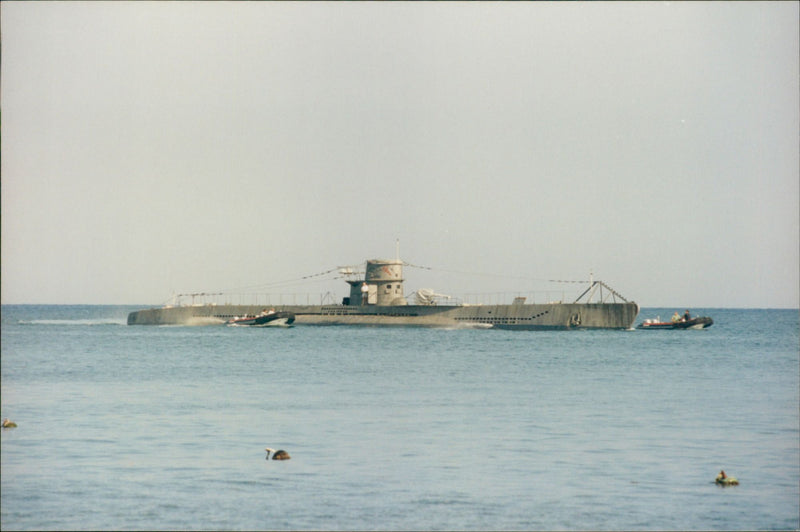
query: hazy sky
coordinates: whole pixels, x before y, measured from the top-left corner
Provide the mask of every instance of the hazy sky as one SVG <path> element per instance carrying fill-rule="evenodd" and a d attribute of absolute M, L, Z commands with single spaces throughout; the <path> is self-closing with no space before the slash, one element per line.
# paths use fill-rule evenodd
<path fill-rule="evenodd" d="M 587 279 L 590 272 L 642 306 L 713 307 L 797 307 L 799 303 L 800 68 L 797 2 L 579 3 L 368 3 L 2 2 L 2 303 L 162 303 L 174 292 L 206 291 L 292 279 L 372 258 L 392 258 L 399 238 L 403 260 L 443 270 L 488 274 L 475 277 L 406 268 L 406 292 L 426 286 L 449 294 L 535 288 L 528 279 Z M 333 280 L 339 298 L 348 286 Z M 323 292 L 320 283 L 298 292 Z"/>

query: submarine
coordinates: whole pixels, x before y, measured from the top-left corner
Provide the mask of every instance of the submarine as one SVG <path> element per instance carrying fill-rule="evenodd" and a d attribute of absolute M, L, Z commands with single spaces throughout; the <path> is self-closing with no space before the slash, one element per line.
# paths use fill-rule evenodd
<path fill-rule="evenodd" d="M 516 297 L 511 304 L 480 304 L 450 303 L 431 290 L 418 290 L 414 295 L 414 303 L 409 303 L 404 294 L 403 267 L 406 263 L 397 258 L 392 260 L 380 259 L 367 260 L 363 275 L 350 276 L 346 281 L 350 286 L 349 296 L 343 298 L 340 304 L 300 305 L 272 305 L 276 312 L 292 313 L 295 317 L 294 326 L 315 325 L 392 326 L 531 330 L 631 329 L 640 308 L 635 302 L 629 301 L 601 281 L 591 281 L 589 287 L 573 302 L 527 303 L 525 297 Z M 259 314 L 264 305 L 204 304 L 186 305 L 168 305 L 131 312 L 127 319 L 127 325 L 223 325 L 238 316 Z M 599 293 L 599 301 L 592 300 Z"/>

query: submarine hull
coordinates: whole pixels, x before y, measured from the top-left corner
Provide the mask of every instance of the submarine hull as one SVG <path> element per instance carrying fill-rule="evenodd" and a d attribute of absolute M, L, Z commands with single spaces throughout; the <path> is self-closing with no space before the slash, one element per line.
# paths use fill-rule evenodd
<path fill-rule="evenodd" d="M 450 306 L 420 305 L 379 306 L 361 305 L 290 305 L 276 306 L 275 311 L 292 313 L 296 316 L 294 325 L 350 325 L 373 326 L 405 326 L 459 328 L 491 328 L 529 330 L 628 329 L 632 327 L 639 310 L 638 305 L 633 302 L 618 303 L 563 303 L 541 304 L 473 305 Z M 220 325 L 237 316 L 259 313 L 261 306 L 237 305 L 194 305 L 188 306 L 153 308 L 136 311 L 129 314 L 128 325 Z"/>

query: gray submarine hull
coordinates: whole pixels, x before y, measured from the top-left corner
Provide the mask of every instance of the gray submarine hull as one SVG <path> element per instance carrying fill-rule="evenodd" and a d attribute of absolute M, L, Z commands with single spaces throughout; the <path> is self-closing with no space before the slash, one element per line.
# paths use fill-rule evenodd
<path fill-rule="evenodd" d="M 438 304 L 431 290 L 418 290 L 417 304 L 408 304 L 404 295 L 403 262 L 399 258 L 392 260 L 367 260 L 363 277 L 359 274 L 346 281 L 350 286 L 350 294 L 338 305 L 278 305 L 271 307 L 277 312 L 288 312 L 295 315 L 295 325 L 419 326 L 424 327 L 525 329 L 529 330 L 580 329 L 631 329 L 639 311 L 638 305 L 625 299 L 602 282 L 596 281 L 573 303 L 558 302 L 526 305 L 525 298 L 516 298 L 513 304 Z M 180 306 L 168 306 L 135 311 L 128 316 L 128 325 L 216 325 L 244 315 L 257 315 L 263 310 L 263 305 L 195 304 Z M 592 296 L 598 290 L 607 293 L 615 302 L 591 302 Z M 588 294 L 587 301 L 579 301 Z"/>
<path fill-rule="evenodd" d="M 622 303 L 568 303 L 446 306 L 410 305 L 388 307 L 336 305 L 286 305 L 274 307 L 277 312 L 292 312 L 295 316 L 294 325 L 343 325 L 436 327 L 457 328 L 487 328 L 545 330 L 595 329 L 628 329 L 632 327 L 639 310 L 637 303 L 626 302 Z M 192 306 L 154 308 L 132 312 L 128 317 L 128 325 L 220 325 L 237 316 L 256 314 L 262 310 L 262 306 L 246 305 L 196 305 Z"/>

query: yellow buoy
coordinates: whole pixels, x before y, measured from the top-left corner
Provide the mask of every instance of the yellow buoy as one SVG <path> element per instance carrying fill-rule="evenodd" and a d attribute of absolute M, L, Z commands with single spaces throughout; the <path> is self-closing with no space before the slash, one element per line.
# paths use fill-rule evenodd
<path fill-rule="evenodd" d="M 722 469 L 715 479 L 716 484 L 724 486 L 738 485 L 739 482 L 737 478 L 728 476 Z"/>

